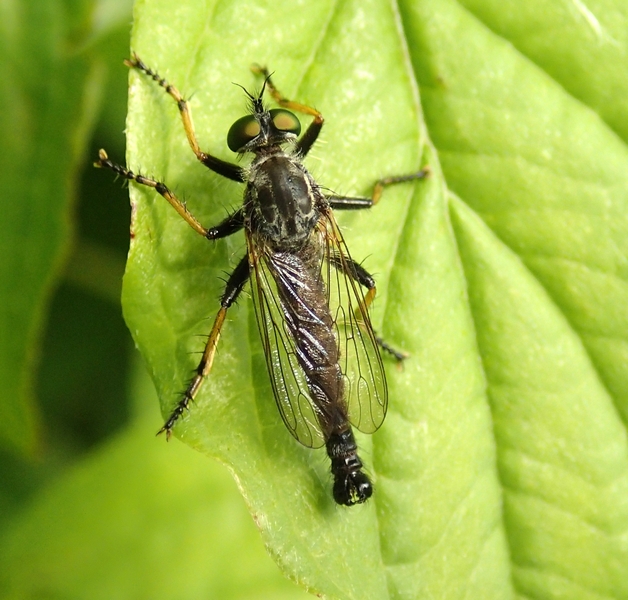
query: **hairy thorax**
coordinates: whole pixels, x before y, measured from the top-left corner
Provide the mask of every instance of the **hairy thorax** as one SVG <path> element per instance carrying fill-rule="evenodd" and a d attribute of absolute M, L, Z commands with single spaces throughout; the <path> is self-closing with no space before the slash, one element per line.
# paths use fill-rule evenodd
<path fill-rule="evenodd" d="M 245 198 L 246 219 L 251 223 L 251 230 L 256 232 L 277 250 L 291 250 L 306 243 L 320 217 L 320 209 L 327 203 L 310 174 L 296 159 L 281 151 L 258 155 L 249 168 Z"/>

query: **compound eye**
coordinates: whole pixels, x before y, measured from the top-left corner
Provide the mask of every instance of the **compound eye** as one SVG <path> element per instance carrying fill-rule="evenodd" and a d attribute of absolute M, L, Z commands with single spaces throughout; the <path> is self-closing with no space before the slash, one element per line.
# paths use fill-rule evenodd
<path fill-rule="evenodd" d="M 237 120 L 231 127 L 227 136 L 227 142 L 228 146 L 233 152 L 237 152 L 249 142 L 260 134 L 260 125 L 253 115 L 247 115 Z"/>
<path fill-rule="evenodd" d="M 292 133 L 298 136 L 301 130 L 301 124 L 295 115 L 290 111 L 283 109 L 272 109 L 270 113 L 274 127 L 279 131 Z"/>

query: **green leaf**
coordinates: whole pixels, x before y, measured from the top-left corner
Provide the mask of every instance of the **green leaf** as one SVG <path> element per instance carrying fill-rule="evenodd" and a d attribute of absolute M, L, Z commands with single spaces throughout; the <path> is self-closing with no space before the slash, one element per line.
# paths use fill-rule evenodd
<path fill-rule="evenodd" d="M 320 183 L 340 194 L 368 194 L 377 177 L 413 172 L 427 162 L 434 173 L 429 181 L 389 188 L 373 211 L 339 217 L 353 257 L 377 275 L 379 294 L 373 318 L 388 341 L 411 353 L 402 370 L 388 368 L 391 401 L 387 421 L 375 436 L 359 436 L 360 450 L 377 485 L 371 502 L 349 509 L 333 505 L 326 455 L 299 446 L 284 428 L 273 401 L 250 300 L 244 297 L 229 313 L 212 373 L 175 433 L 186 443 L 229 464 L 273 557 L 290 577 L 313 591 L 335 598 L 622 598 L 628 594 L 628 446 L 625 439 L 628 401 L 628 201 L 625 103 L 604 101 L 626 87 L 626 7 L 534 4 L 511 20 L 508 6 L 467 2 L 474 14 L 453 1 L 302 3 L 229 2 L 153 0 L 136 4 L 133 50 L 189 98 L 201 148 L 232 161 L 224 139 L 230 125 L 245 112 L 245 99 L 232 80 L 250 89 L 261 83 L 248 70 L 252 61 L 268 65 L 284 95 L 317 107 L 326 117 L 324 135 L 306 164 Z M 211 245 L 194 233 L 156 193 L 132 185 L 134 235 L 123 288 L 125 317 L 157 386 L 164 415 L 169 414 L 196 363 L 216 310 L 224 276 L 246 251 L 241 234 Z M 241 202 L 243 188 L 202 169 L 190 151 L 174 103 L 153 81 L 132 72 L 128 129 L 129 168 L 168 182 L 203 224 L 215 224 Z M 601 72 L 587 78 L 592 64 Z M 557 32 L 570 32 L 566 43 Z"/>
<path fill-rule="evenodd" d="M 1 186 L 4 200 L 0 228 L 0 379 L 3 383 L 0 425 L 0 437 L 5 445 L 24 452 L 32 451 L 36 445 L 38 417 L 32 395 L 33 380 L 38 354 L 38 339 L 49 297 L 67 251 L 70 234 L 69 211 L 73 201 L 71 184 L 95 108 L 95 85 L 100 74 L 85 57 L 75 54 L 87 31 L 86 19 L 92 0 L 74 1 L 71 8 L 62 2 L 31 0 L 8 0 L 0 8 L 2 48 L 1 52 L 0 104 L 2 145 L 0 152 Z"/>
<path fill-rule="evenodd" d="M 26 149 L 50 152 L 44 158 L 63 168 L 61 173 L 46 163 L 33 165 L 22 185 L 54 191 L 50 196 L 32 194 L 13 198 L 14 187 L 5 185 L 7 203 L 3 205 L 2 240 L 16 244 L 4 253 L 2 267 L 10 271 L 17 260 L 42 264 L 48 257 L 48 287 L 64 275 L 52 253 L 59 245 L 41 243 L 45 236 L 13 231 L 13 207 L 26 219 L 40 217 L 42 201 L 49 202 L 48 234 L 57 238 L 56 223 L 68 223 L 62 234 L 70 234 L 68 214 L 80 213 L 81 242 L 75 244 L 64 285 L 38 311 L 50 322 L 43 334 L 20 338 L 31 325 L 26 309 L 18 322 L 12 314 L 1 314 L 19 342 L 42 350 L 40 370 L 31 365 L 27 375 L 37 380 L 35 392 L 41 408 L 41 432 L 24 431 L 3 413 L 3 424 L 19 445 L 29 446 L 31 433 L 39 433 L 46 450 L 38 455 L 0 452 L 0 598 L 33 598 L 289 598 L 306 595 L 285 579 L 267 556 L 235 485 L 224 469 L 178 443 L 167 445 L 151 436 L 159 422 L 153 385 L 136 367 L 134 393 L 142 414 L 130 427 L 98 446 L 103 435 L 118 427 L 126 405 L 125 383 L 129 345 L 115 318 L 120 306 L 104 302 L 114 297 L 118 304 L 125 245 L 129 241 L 124 197 L 126 190 L 111 185 L 109 174 L 92 168 L 95 151 L 83 152 L 86 130 L 78 130 L 85 95 L 91 94 L 94 81 L 69 67 L 48 72 L 43 66 L 57 56 L 44 43 L 45 51 L 29 53 L 17 44 L 10 59 L 23 61 L 22 79 L 36 78 L 42 88 L 52 87 L 67 100 L 67 106 L 50 105 L 45 128 L 32 104 L 20 105 L 20 89 L 15 88 L 3 116 L 13 118 L 12 108 L 27 111 L 26 123 L 35 129 L 28 138 L 18 136 L 20 123 L 8 121 L 2 151 L 4 161 Z M 107 68 L 120 83 L 108 80 L 98 136 L 110 148 L 122 135 L 127 88 L 121 61 L 127 55 L 130 15 L 123 12 L 128 0 L 104 0 L 111 13 L 94 13 L 102 39 L 90 38 L 80 50 L 56 38 L 55 52 L 71 52 L 73 65 L 85 63 Z M 26 2 L 2 5 L 3 25 L 14 36 L 16 22 L 5 10 L 11 8 L 25 20 L 19 23 L 31 38 L 46 37 L 46 24 L 69 31 L 81 12 L 76 1 L 37 0 L 37 8 Z M 33 303 L 31 283 L 26 277 L 12 288 L 6 280 L 0 312 Z M 10 392 L 18 374 L 2 363 L 3 391 Z M 48 23 L 24 18 L 46 8 L 56 17 Z M 18 396 L 6 396 L 6 408 L 23 416 Z M 117 15 L 123 14 L 123 27 L 110 31 Z M 64 155 L 70 134 L 75 136 L 71 154 Z M 17 174 L 2 171 L 3 183 Z M 76 195 L 84 201 L 78 208 L 71 205 Z M 1 331 L 0 344 L 11 342 Z M 78 161 L 86 177 L 79 177 Z M 55 188 L 61 178 L 63 189 Z"/>
<path fill-rule="evenodd" d="M 159 424 L 154 387 L 137 359 L 133 374 L 132 393 L 140 413 L 133 425 L 111 439 L 44 489 L 4 533 L 0 547 L 0 581 L 3 599 L 47 598 L 134 599 L 145 598 L 153 600 L 172 598 L 195 600 L 199 598 L 245 599 L 249 598 L 272 599 L 297 598 L 299 591 L 283 577 L 265 554 L 257 533 L 230 477 L 221 465 L 208 463 L 201 455 L 176 442 L 167 446 L 146 433 Z"/>

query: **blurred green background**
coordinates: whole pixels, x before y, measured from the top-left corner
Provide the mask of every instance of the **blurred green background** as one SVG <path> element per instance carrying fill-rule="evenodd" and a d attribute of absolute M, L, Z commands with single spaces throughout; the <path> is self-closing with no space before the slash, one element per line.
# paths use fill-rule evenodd
<path fill-rule="evenodd" d="M 123 321 L 119 298 L 129 237 L 130 210 L 127 189 L 107 172 L 91 167 L 101 146 L 113 157 L 124 160 L 127 72 L 121 61 L 128 56 L 132 0 L 8 0 L 0 3 L 0 57 L 2 218 L 0 224 L 0 382 L 4 391 L 0 408 L 0 598 L 289 598 L 307 595 L 283 577 L 268 555 L 231 476 L 218 463 L 211 462 L 174 440 L 169 444 L 153 435 L 162 422 L 155 393 Z"/>

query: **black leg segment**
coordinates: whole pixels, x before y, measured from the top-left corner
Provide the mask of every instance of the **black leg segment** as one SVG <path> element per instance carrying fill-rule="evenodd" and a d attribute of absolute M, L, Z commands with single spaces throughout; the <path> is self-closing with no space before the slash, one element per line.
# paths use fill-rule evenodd
<path fill-rule="evenodd" d="M 244 213 L 243 208 L 241 208 L 231 214 L 215 227 L 208 228 L 205 237 L 210 240 L 215 240 L 227 237 L 240 230 L 244 227 Z"/>
<path fill-rule="evenodd" d="M 346 256 L 342 260 L 336 258 L 330 259 L 330 263 L 336 268 L 345 273 L 368 290 L 364 300 L 367 310 L 375 297 L 376 291 L 375 281 L 372 275 L 358 263 Z M 393 356 L 399 362 L 407 358 L 407 354 L 394 348 L 374 332 L 375 334 L 375 340 L 382 349 Z"/>
<path fill-rule="evenodd" d="M 207 167 L 222 176 L 237 182 L 244 182 L 244 171 L 240 166 L 223 160 L 201 150 L 196 136 L 190 110 L 188 104 L 176 87 L 170 84 L 155 71 L 148 67 L 140 58 L 137 54 L 133 53 L 132 58 L 125 61 L 126 66 L 139 70 L 156 82 L 161 87 L 175 100 L 183 123 L 184 128 L 189 144 L 199 161 Z"/>
<path fill-rule="evenodd" d="M 370 208 L 378 202 L 385 186 L 426 178 L 430 172 L 428 166 L 420 171 L 408 175 L 387 177 L 379 180 L 374 185 L 371 198 L 363 197 L 349 197 L 333 195 L 326 196 L 329 203 L 332 208 L 338 210 L 355 210 L 359 209 Z"/>
<path fill-rule="evenodd" d="M 312 107 L 290 100 L 281 95 L 275 86 L 272 80 L 271 75 L 266 67 L 255 64 L 250 68 L 256 73 L 264 75 L 266 81 L 266 85 L 271 95 L 280 106 L 305 114 L 315 117 L 296 144 L 296 153 L 302 158 L 306 156 L 317 139 L 324 123 L 324 119 L 321 113 Z"/>

